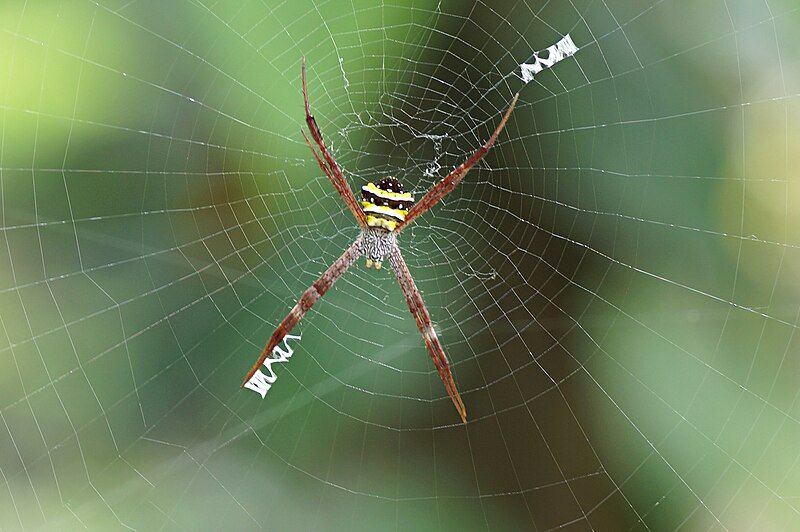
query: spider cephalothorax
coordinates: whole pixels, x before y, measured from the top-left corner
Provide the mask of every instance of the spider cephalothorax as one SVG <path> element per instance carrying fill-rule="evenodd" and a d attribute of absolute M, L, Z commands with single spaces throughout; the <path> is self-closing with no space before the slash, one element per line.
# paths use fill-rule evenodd
<path fill-rule="evenodd" d="M 334 282 L 346 272 L 359 256 L 366 255 L 368 268 L 373 264 L 379 270 L 384 259 L 388 258 L 400 287 L 442 381 L 462 420 L 466 422 L 466 410 L 457 389 L 445 354 L 432 324 L 431 319 L 397 244 L 397 234 L 415 218 L 428 210 L 456 187 L 473 165 L 485 155 L 505 125 L 517 101 L 516 94 L 491 138 L 469 158 L 438 183 L 416 205 L 411 194 L 405 192 L 401 183 L 392 177 L 383 178 L 376 184 L 368 183 L 362 187 L 362 199 L 359 205 L 340 168 L 326 146 L 309 106 L 306 83 L 305 64 L 303 59 L 301 73 L 306 119 L 310 132 L 319 149 L 319 154 L 304 132 L 305 139 L 317 162 L 358 222 L 362 230 L 361 234 L 303 295 L 274 332 L 258 360 L 245 377 L 243 385 L 250 381 L 275 348 L 288 334 L 315 302 L 324 295 Z"/>
<path fill-rule="evenodd" d="M 362 243 L 362 251 L 366 258 L 366 267 L 369 268 L 374 265 L 376 269 L 381 269 L 382 263 L 396 245 L 396 233 L 393 231 L 388 231 L 384 229 L 372 227 L 367 227 L 362 230 L 362 235 L 360 240 Z"/>

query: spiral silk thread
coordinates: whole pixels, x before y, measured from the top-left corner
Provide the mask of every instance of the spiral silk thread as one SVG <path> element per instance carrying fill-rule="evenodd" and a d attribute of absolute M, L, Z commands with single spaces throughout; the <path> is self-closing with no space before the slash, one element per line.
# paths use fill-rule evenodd
<path fill-rule="evenodd" d="M 545 58 L 538 57 L 541 52 L 534 53 L 535 62 L 531 63 L 524 63 L 520 65 L 522 81 L 526 84 L 532 80 L 536 74 L 547 68 L 551 67 L 562 60 L 575 54 L 579 50 L 568 34 L 557 43 L 547 48 L 548 56 Z"/>
<path fill-rule="evenodd" d="M 273 356 L 264 360 L 263 365 L 269 373 L 265 374 L 260 370 L 256 371 L 250 379 L 243 386 L 258 393 L 264 398 L 266 394 L 278 377 L 272 368 L 272 364 L 286 362 L 293 354 L 293 350 L 288 343 L 287 339 L 298 340 L 302 339 L 300 335 L 287 334 L 282 340 L 285 351 L 278 344 L 274 347 L 272 352 Z"/>

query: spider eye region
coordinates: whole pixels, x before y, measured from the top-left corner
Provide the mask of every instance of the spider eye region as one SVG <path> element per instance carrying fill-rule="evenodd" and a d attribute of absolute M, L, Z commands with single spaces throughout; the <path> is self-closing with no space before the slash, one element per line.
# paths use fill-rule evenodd
<path fill-rule="evenodd" d="M 361 208 L 367 215 L 367 226 L 393 231 L 404 220 L 414 200 L 411 194 L 404 191 L 403 185 L 394 177 L 383 177 L 377 184 L 370 182 L 361 187 Z"/>

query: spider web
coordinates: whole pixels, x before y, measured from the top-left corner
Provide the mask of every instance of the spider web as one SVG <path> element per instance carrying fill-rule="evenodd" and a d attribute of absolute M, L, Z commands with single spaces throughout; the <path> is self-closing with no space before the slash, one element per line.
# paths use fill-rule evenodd
<path fill-rule="evenodd" d="M 0 528 L 356 528 L 789 529 L 800 524 L 799 410 L 800 232 L 797 143 L 800 138 L 800 10 L 792 0 L 645 1 L 377 2 L 190 1 L 165 3 L 124 1 L 4 2 L 0 11 Z M 419 197 L 488 138 L 515 92 L 521 101 L 495 147 L 454 192 L 401 235 L 401 247 L 439 332 L 468 411 L 468 424 L 460 424 L 391 274 L 357 265 L 302 319 L 292 360 L 276 366 L 277 380 L 264 399 L 238 385 L 274 329 L 300 295 L 358 234 L 355 222 L 303 144 L 300 59 L 309 64 L 309 96 L 318 122 L 353 189 L 390 174 Z M 579 52 L 523 83 L 520 66 L 569 33 Z"/>

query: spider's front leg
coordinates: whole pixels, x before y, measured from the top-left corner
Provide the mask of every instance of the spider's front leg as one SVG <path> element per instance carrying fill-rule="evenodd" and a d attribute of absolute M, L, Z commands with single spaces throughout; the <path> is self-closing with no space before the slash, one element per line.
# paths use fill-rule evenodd
<path fill-rule="evenodd" d="M 466 422 L 466 409 L 458 391 L 449 367 L 449 363 L 434 329 L 431 320 L 420 293 L 395 242 L 389 255 L 389 259 L 409 308 L 423 337 L 427 349 L 444 384 L 446 390 L 457 410 L 463 422 Z"/>
<path fill-rule="evenodd" d="M 273 350 L 294 327 L 317 300 L 321 298 L 333 284 L 337 280 L 344 274 L 363 252 L 364 246 L 362 237 L 359 237 L 304 293 L 289 313 L 278 326 L 256 362 L 247 374 L 242 383 L 242 387 L 250 380 L 259 368 L 270 355 Z"/>

